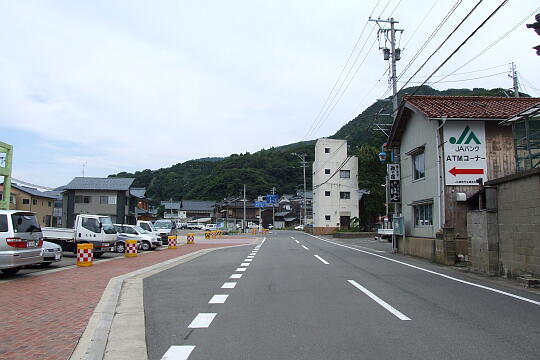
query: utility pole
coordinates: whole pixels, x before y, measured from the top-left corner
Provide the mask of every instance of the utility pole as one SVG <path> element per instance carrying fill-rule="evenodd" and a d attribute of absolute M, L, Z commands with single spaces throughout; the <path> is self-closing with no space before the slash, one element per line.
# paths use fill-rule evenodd
<path fill-rule="evenodd" d="M 243 215 L 242 228 L 242 232 L 246 231 L 245 230 L 246 216 L 246 200 L 247 202 L 246 195 L 246 184 L 244 184 L 243 193 Z"/>
<path fill-rule="evenodd" d="M 303 153 L 303 154 L 292 153 L 292 155 L 296 155 L 297 156 L 302 160 L 301 165 L 303 168 L 303 178 L 304 198 L 303 208 L 304 212 L 304 226 L 307 226 L 307 218 L 306 197 L 306 171 L 307 163 L 305 160 L 307 154 Z"/>
<path fill-rule="evenodd" d="M 398 106 L 397 95 L 397 73 L 396 62 L 400 60 L 401 49 L 396 48 L 396 31 L 401 33 L 405 30 L 395 28 L 395 24 L 400 23 L 392 18 L 387 20 L 375 19 L 370 18 L 369 21 L 376 22 L 379 27 L 378 35 L 383 34 L 385 41 L 385 46 L 378 48 L 383 50 L 384 60 L 391 60 L 391 68 L 390 79 L 392 83 L 393 95 L 392 101 L 394 117 L 396 116 Z M 380 23 L 390 23 L 390 28 L 383 28 Z M 386 42 L 390 42 L 390 50 L 386 46 Z"/>
<path fill-rule="evenodd" d="M 519 98 L 519 84 L 517 75 L 517 71 L 516 66 L 514 62 L 512 62 L 511 65 L 511 75 L 510 75 L 513 81 L 513 85 L 514 97 Z"/>
<path fill-rule="evenodd" d="M 275 205 L 276 204 L 272 203 L 272 226 L 274 226 L 275 220 Z M 275 187 L 273 187 L 272 190 L 272 195 L 275 195 Z"/>

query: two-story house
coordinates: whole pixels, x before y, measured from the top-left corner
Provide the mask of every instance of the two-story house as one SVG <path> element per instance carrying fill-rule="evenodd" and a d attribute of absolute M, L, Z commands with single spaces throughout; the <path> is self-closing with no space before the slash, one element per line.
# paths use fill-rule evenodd
<path fill-rule="evenodd" d="M 53 213 L 55 197 L 45 192 L 43 192 L 31 187 L 19 185 L 15 183 L 11 183 L 10 209 L 29 211 L 34 212 L 41 226 L 53 226 Z M 0 199 L 2 195 L 3 184 L 0 184 Z"/>

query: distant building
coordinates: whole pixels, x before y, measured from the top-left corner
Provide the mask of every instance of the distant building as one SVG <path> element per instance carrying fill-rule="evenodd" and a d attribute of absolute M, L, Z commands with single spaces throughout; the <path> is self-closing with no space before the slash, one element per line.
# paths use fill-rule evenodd
<path fill-rule="evenodd" d="M 211 201 L 195 200 L 188 200 L 174 201 L 161 201 L 161 205 L 163 205 L 165 209 L 164 216 L 166 218 L 183 219 L 187 220 L 208 219 L 208 223 L 213 218 L 215 218 L 214 212 L 215 202 Z"/>
<path fill-rule="evenodd" d="M 55 197 L 31 187 L 23 186 L 13 183 L 11 185 L 10 209 L 29 211 L 36 213 L 36 216 L 41 226 L 52 226 L 53 214 L 53 209 Z M 0 199 L 2 199 L 3 184 L 0 184 Z"/>
<path fill-rule="evenodd" d="M 135 210 L 137 203 L 137 198 L 130 191 L 135 178 L 115 178 L 76 177 L 68 184 L 64 187 L 63 196 L 63 222 L 66 227 L 72 227 L 77 214 L 93 214 L 110 216 L 114 223 L 136 224 L 136 214 Z"/>
<path fill-rule="evenodd" d="M 341 228 L 345 229 L 349 228 L 351 219 L 359 216 L 358 181 L 358 160 L 356 156 L 348 155 L 347 140 L 322 138 L 317 141 L 315 147 L 315 160 L 313 164 L 313 233 L 318 234 L 327 234 L 335 232 Z"/>

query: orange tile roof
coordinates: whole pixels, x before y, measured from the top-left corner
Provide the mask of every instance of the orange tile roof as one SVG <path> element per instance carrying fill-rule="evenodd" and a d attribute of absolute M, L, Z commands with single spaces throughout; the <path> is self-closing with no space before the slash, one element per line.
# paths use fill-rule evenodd
<path fill-rule="evenodd" d="M 424 113 L 430 118 L 439 118 L 443 117 L 452 118 L 477 119 L 505 119 L 512 117 L 533 106 L 540 103 L 540 98 L 515 98 L 499 97 L 477 96 L 405 96 L 403 99 Z"/>

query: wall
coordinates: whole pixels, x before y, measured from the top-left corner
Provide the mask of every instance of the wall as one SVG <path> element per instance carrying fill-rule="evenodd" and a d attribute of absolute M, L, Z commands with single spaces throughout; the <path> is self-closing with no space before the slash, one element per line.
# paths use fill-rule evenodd
<path fill-rule="evenodd" d="M 347 158 L 347 140 L 329 139 L 324 138 L 318 140 L 315 147 L 315 160 L 313 164 L 313 222 L 314 228 L 313 232 L 317 234 L 327 234 L 332 233 L 338 230 L 340 226 L 340 216 L 347 216 L 351 218 L 359 216 L 358 207 L 358 159 L 354 156 Z M 341 178 L 339 170 L 350 170 L 350 178 Z M 340 199 L 340 192 L 350 192 L 350 199 Z M 330 148 L 330 153 L 325 153 L 325 148 Z M 325 174 L 325 169 L 330 169 L 330 174 Z M 325 191 L 330 191 L 330 196 L 325 195 Z M 326 220 L 326 215 L 330 215 L 330 220 Z"/>
<path fill-rule="evenodd" d="M 468 232 L 470 239 L 470 247 L 469 260 L 471 264 L 471 270 L 477 272 L 485 273 L 492 276 L 497 275 L 499 271 L 498 267 L 499 263 L 499 238 L 497 226 L 497 213 L 484 210 L 476 210 L 474 211 L 469 211 L 467 215 L 467 220 Z"/>
<path fill-rule="evenodd" d="M 501 271 L 504 276 L 515 277 L 522 273 L 532 273 L 540 277 L 540 169 L 536 169 L 535 174 L 499 184 L 497 186 L 498 222 Z"/>

